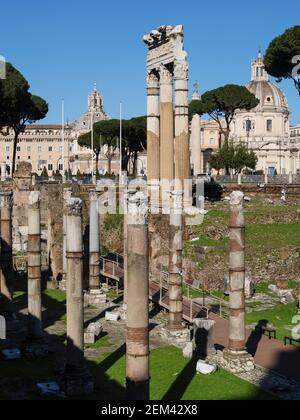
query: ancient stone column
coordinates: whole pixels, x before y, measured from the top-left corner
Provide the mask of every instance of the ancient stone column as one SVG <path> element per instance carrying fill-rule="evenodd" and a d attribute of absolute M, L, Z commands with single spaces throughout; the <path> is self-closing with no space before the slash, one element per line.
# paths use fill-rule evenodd
<path fill-rule="evenodd" d="M 66 356 L 65 379 L 66 391 L 68 395 L 83 395 L 92 392 L 93 388 L 91 377 L 87 374 L 84 356 L 84 324 L 83 301 L 83 247 L 82 224 L 82 201 L 78 198 L 67 198 L 66 203 L 67 231 L 67 241 L 66 245 L 67 255 L 67 345 Z"/>
<path fill-rule="evenodd" d="M 5 163 L 1 163 L 1 180 L 3 183 L 6 179 L 6 163 L 4 162 Z"/>
<path fill-rule="evenodd" d="M 123 243 L 124 248 L 123 257 L 123 262 L 124 276 L 123 280 L 124 284 L 124 294 L 123 301 L 124 309 L 128 308 L 127 307 L 127 287 L 128 269 L 127 271 L 128 263 L 128 255 L 127 246 L 128 248 L 127 239 L 127 232 L 128 228 L 127 223 L 127 214 L 124 214 L 124 225 L 123 236 L 124 234 Z"/>
<path fill-rule="evenodd" d="M 89 214 L 90 216 L 89 239 L 89 290 L 100 290 L 100 248 L 99 225 L 98 202 L 98 196 L 96 191 L 92 190 L 90 193 L 90 210 Z"/>
<path fill-rule="evenodd" d="M 127 324 L 126 351 L 126 378 L 127 400 L 149 400 L 149 293 L 148 258 L 148 227 L 147 223 L 148 215 L 148 205 L 146 195 L 141 192 L 129 193 L 127 223 L 128 221 L 127 244 L 128 259 L 127 298 L 127 315 L 126 320 Z"/>
<path fill-rule="evenodd" d="M 1 293 L 0 306 L 1 308 L 0 313 L 5 316 L 7 321 L 12 321 L 14 317 L 12 304 L 13 298 L 13 284 L 14 280 L 13 276 L 12 257 L 12 216 L 13 194 L 12 192 L 0 192 L 0 213 L 1 221 L 0 219 L 1 242 L 0 269 L 0 289 Z"/>
<path fill-rule="evenodd" d="M 188 101 L 188 62 L 184 60 L 175 62 L 175 179 L 181 180 L 182 190 L 184 187 L 184 182 L 190 178 L 190 161 L 189 138 Z"/>
<path fill-rule="evenodd" d="M 40 214 L 40 192 L 34 191 L 29 194 L 28 217 L 28 246 L 27 250 L 28 256 L 28 340 L 37 340 L 41 338 L 43 334 L 42 327 L 42 313 L 41 290 L 41 237 Z"/>
<path fill-rule="evenodd" d="M 224 351 L 224 357 L 228 364 L 228 369 L 232 371 L 243 371 L 245 367 L 249 370 L 252 360 L 251 356 L 246 352 L 245 310 L 245 222 L 243 206 L 244 196 L 242 192 L 238 191 L 234 191 L 230 197 L 230 245 L 229 268 L 229 290 L 230 296 L 229 307 L 230 311 L 229 324 L 229 338 L 228 349 Z"/>
<path fill-rule="evenodd" d="M 66 246 L 67 225 L 66 204 L 67 200 L 71 199 L 72 193 L 72 189 L 70 188 L 64 188 L 63 193 L 63 257 L 63 277 L 60 286 L 61 289 L 66 290 L 66 281 L 67 267 Z"/>
<path fill-rule="evenodd" d="M 201 163 L 202 159 L 201 152 L 201 123 L 200 116 L 196 113 L 193 117 L 192 121 L 191 132 L 191 162 L 193 166 L 193 170 L 194 176 L 200 175 L 202 172 L 202 167 Z"/>
<path fill-rule="evenodd" d="M 230 258 L 229 266 L 230 296 L 230 321 L 229 342 L 228 349 L 235 351 L 245 351 L 245 296 L 244 290 L 245 280 L 245 223 L 243 207 L 243 199 L 244 197 L 242 192 L 234 191 L 230 197 Z"/>
<path fill-rule="evenodd" d="M 160 133 L 159 110 L 159 83 L 158 76 L 153 72 L 149 72 L 147 79 L 147 159 L 147 171 L 148 181 L 150 185 L 154 182 L 158 182 L 160 178 Z"/>
<path fill-rule="evenodd" d="M 182 263 L 183 241 L 183 192 L 171 192 L 171 202 L 169 234 L 169 310 L 169 328 L 173 330 L 179 330 L 183 328 L 183 320 L 182 316 L 183 306 L 182 277 Z"/>
<path fill-rule="evenodd" d="M 167 67 L 161 65 L 159 70 L 160 80 L 160 178 L 169 181 L 173 180 L 174 176 L 174 122 L 173 115 L 174 117 L 173 106 L 173 79 L 172 74 Z"/>

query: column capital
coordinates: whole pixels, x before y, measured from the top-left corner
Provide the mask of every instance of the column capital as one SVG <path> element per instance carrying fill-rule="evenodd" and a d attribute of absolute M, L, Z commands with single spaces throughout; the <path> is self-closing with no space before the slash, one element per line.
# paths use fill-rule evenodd
<path fill-rule="evenodd" d="M 147 195 L 140 191 L 129 191 L 126 198 L 127 200 L 127 225 L 145 225 L 147 222 L 149 210 L 148 199 Z"/>
<path fill-rule="evenodd" d="M 82 212 L 82 208 L 83 204 L 81 199 L 77 198 L 72 198 L 72 197 L 66 200 L 66 212 L 67 216 L 81 216 Z"/>
<path fill-rule="evenodd" d="M 65 200 L 69 200 L 67 199 L 71 198 L 72 194 L 72 188 L 64 188 L 63 191 L 63 199 Z"/>
<path fill-rule="evenodd" d="M 159 79 L 157 75 L 152 71 L 147 73 L 147 88 L 151 89 L 152 88 L 154 89 L 159 87 Z"/>
<path fill-rule="evenodd" d="M 99 198 L 98 194 L 96 190 L 90 190 L 89 195 L 90 201 L 97 202 Z"/>
<path fill-rule="evenodd" d="M 42 194 L 38 191 L 32 191 L 29 195 L 28 204 L 29 208 L 34 209 L 38 209 L 40 205 L 41 195 Z"/>
<path fill-rule="evenodd" d="M 189 76 L 189 67 L 187 61 L 179 61 L 175 62 L 174 72 L 175 80 L 188 80 Z"/>
<path fill-rule="evenodd" d="M 0 192 L 0 208 L 2 208 L 7 207 L 11 209 L 13 205 L 13 192 L 11 191 L 7 191 L 9 192 Z"/>
<path fill-rule="evenodd" d="M 159 67 L 160 83 L 163 84 L 172 84 L 173 76 L 171 72 L 170 72 L 166 66 L 162 65 Z"/>

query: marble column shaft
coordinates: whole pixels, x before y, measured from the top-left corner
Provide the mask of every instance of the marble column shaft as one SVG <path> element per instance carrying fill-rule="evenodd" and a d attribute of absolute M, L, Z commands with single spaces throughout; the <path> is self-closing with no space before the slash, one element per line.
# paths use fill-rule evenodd
<path fill-rule="evenodd" d="M 99 200 L 98 195 L 96 191 L 92 190 L 90 193 L 90 210 L 89 215 L 90 215 L 89 238 L 89 290 L 100 290 L 100 244 L 99 227 L 99 223 L 98 200 Z"/>
<path fill-rule="evenodd" d="M 12 315 L 13 313 L 12 303 L 13 299 L 13 284 L 12 253 L 12 216 L 13 192 L 2 192 L 0 195 L 0 220 L 1 244 L 0 267 L 0 273 L 1 309 L 2 314 Z"/>
<path fill-rule="evenodd" d="M 229 343 L 228 347 L 230 351 L 245 351 L 245 342 L 246 338 L 245 331 L 245 294 L 244 290 L 245 286 L 245 223 L 243 206 L 244 196 L 242 192 L 234 191 L 230 197 L 230 257 L 229 266 L 230 296 L 229 307 L 230 311 L 229 328 Z"/>
<path fill-rule="evenodd" d="M 170 304 L 169 317 L 169 329 L 178 330 L 183 328 L 182 322 L 183 308 L 182 277 L 182 262 L 183 240 L 183 192 L 171 192 L 171 203 L 169 237 L 169 300 Z"/>
<path fill-rule="evenodd" d="M 28 247 L 27 251 L 28 255 L 28 337 L 31 339 L 37 339 L 41 338 L 43 334 L 42 327 L 42 306 L 41 283 L 41 237 L 40 214 L 40 192 L 34 191 L 29 194 L 28 217 Z"/>
<path fill-rule="evenodd" d="M 147 157 L 148 155 L 147 172 L 148 180 L 149 184 L 156 183 L 160 180 L 160 131 L 159 108 L 159 83 L 158 76 L 152 72 L 148 74 L 147 81 Z"/>
<path fill-rule="evenodd" d="M 146 195 L 140 192 L 136 192 L 128 196 L 128 211 L 127 220 L 128 224 L 127 241 L 128 263 L 127 294 L 127 315 L 126 319 L 127 325 L 126 348 L 126 376 L 127 400 L 149 400 L 149 299 L 148 238 L 148 206 Z"/>

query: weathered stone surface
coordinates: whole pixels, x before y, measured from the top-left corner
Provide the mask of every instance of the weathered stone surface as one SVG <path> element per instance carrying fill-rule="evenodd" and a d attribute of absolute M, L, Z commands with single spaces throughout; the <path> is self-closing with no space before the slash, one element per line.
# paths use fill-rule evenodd
<path fill-rule="evenodd" d="M 183 357 L 185 358 L 192 359 L 194 351 L 194 346 L 193 342 L 189 342 L 183 349 L 182 354 L 183 352 Z"/>
<path fill-rule="evenodd" d="M 105 320 L 108 321 L 115 322 L 119 321 L 120 317 L 120 313 L 118 312 L 111 312 L 107 311 L 105 314 Z"/>
<path fill-rule="evenodd" d="M 209 375 L 215 373 L 217 370 L 217 365 L 211 365 L 201 360 L 199 360 L 196 367 L 196 372 L 205 375 Z"/>
<path fill-rule="evenodd" d="M 201 355 L 205 358 L 211 354 L 216 353 L 214 342 L 214 331 L 215 321 L 211 320 L 201 319 L 194 319 L 194 342 L 197 354 Z"/>

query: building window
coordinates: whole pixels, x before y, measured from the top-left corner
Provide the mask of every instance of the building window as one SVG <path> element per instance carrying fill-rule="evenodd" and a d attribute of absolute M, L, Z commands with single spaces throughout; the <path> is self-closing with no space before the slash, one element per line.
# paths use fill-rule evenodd
<path fill-rule="evenodd" d="M 59 152 L 62 153 L 63 151 L 63 147 L 61 145 L 59 148 Z"/>
<path fill-rule="evenodd" d="M 17 146 L 17 151 L 21 151 L 21 147 L 19 146 Z"/>
<path fill-rule="evenodd" d="M 270 119 L 268 119 L 266 123 L 266 126 L 267 132 L 271 132 L 272 130 L 272 125 L 273 121 Z"/>
<path fill-rule="evenodd" d="M 52 152 L 53 151 L 53 147 L 51 146 L 49 146 L 48 149 L 49 152 Z"/>
<path fill-rule="evenodd" d="M 27 148 L 27 152 L 31 152 L 31 146 L 28 146 Z"/>
<path fill-rule="evenodd" d="M 59 163 L 58 168 L 59 171 L 62 171 L 63 169 L 63 164 L 61 163 Z"/>
<path fill-rule="evenodd" d="M 210 138 L 210 142 L 209 140 L 210 145 L 215 145 L 215 139 L 214 138 Z"/>
<path fill-rule="evenodd" d="M 10 152 L 10 146 L 6 146 L 6 152 Z"/>
<path fill-rule="evenodd" d="M 28 160 L 31 160 L 31 156 L 28 156 Z"/>
<path fill-rule="evenodd" d="M 38 146 L 38 152 L 42 152 L 42 146 Z"/>
<path fill-rule="evenodd" d="M 51 171 L 53 170 L 53 165 L 52 164 L 48 164 L 48 170 Z"/>

